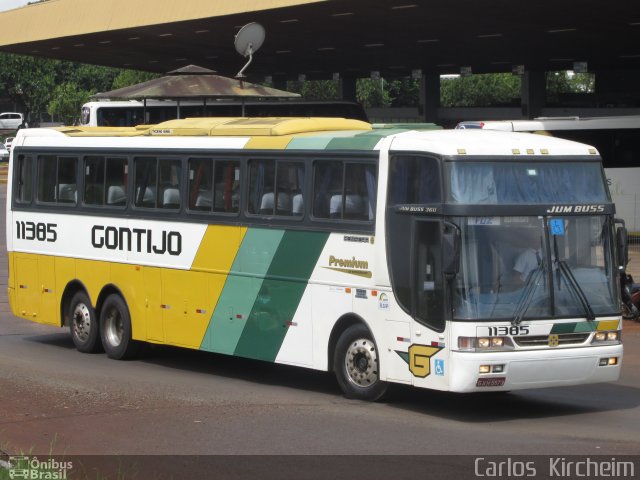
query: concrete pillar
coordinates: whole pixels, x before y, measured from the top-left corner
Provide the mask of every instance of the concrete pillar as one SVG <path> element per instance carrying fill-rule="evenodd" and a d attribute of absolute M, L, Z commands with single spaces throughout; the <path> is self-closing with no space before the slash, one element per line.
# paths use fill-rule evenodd
<path fill-rule="evenodd" d="M 357 97 L 356 84 L 357 78 L 340 78 L 338 86 L 338 97 L 343 100 L 350 101 L 357 101 Z"/>
<path fill-rule="evenodd" d="M 521 91 L 521 106 L 523 118 L 531 119 L 540 116 L 546 101 L 546 73 L 542 71 L 526 71 L 522 76 Z"/>
<path fill-rule="evenodd" d="M 436 73 L 422 74 L 419 96 L 419 108 L 422 118 L 426 122 L 438 123 L 439 119 L 438 112 L 440 105 L 440 76 Z"/>

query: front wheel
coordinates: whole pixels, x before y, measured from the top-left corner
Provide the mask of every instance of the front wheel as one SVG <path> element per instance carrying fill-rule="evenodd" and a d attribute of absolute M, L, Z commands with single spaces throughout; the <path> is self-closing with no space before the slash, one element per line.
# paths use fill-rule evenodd
<path fill-rule="evenodd" d="M 122 298 L 116 294 L 111 294 L 106 299 L 101 309 L 100 322 L 100 331 L 105 352 L 110 358 L 117 359 L 125 359 L 134 357 L 137 353 L 140 343 L 132 339 L 132 331 L 130 315 L 126 304 Z"/>
<path fill-rule="evenodd" d="M 378 400 L 387 392 L 388 384 L 379 379 L 379 357 L 377 347 L 367 327 L 362 324 L 356 324 L 345 330 L 338 339 L 334 354 L 334 370 L 338 382 L 346 397 L 356 399 L 372 401 Z"/>

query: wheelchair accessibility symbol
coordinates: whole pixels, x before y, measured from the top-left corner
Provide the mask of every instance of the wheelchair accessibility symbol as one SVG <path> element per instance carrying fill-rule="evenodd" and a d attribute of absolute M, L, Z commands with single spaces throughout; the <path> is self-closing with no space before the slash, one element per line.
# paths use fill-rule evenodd
<path fill-rule="evenodd" d="M 440 376 L 444 376 L 444 360 L 439 359 L 435 359 L 435 375 Z"/>

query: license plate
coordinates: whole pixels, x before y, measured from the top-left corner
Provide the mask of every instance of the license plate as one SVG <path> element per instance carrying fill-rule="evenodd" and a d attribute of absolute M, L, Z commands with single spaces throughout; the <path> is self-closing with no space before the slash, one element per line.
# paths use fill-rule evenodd
<path fill-rule="evenodd" d="M 507 377 L 495 377 L 491 378 L 478 378 L 476 386 L 479 387 L 499 387 L 504 385 L 506 378 Z"/>

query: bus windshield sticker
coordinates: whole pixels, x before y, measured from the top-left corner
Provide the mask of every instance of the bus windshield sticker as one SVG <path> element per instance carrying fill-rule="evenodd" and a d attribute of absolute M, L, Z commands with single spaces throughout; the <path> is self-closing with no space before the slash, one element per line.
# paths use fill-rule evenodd
<path fill-rule="evenodd" d="M 563 236 L 565 233 L 564 219 L 551 219 L 549 223 L 550 223 L 550 228 L 553 236 Z"/>
<path fill-rule="evenodd" d="M 501 224 L 501 220 L 500 217 L 470 217 L 469 220 L 469 225 L 484 226 L 497 226 Z"/>

